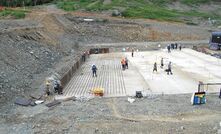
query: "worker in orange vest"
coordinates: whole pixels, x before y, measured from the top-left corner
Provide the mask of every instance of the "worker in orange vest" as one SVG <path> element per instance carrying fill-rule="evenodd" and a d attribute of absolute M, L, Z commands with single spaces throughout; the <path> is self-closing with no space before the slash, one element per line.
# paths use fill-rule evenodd
<path fill-rule="evenodd" d="M 125 58 L 122 58 L 121 62 L 122 66 L 122 69 L 125 70 L 125 67 L 126 63 Z"/>

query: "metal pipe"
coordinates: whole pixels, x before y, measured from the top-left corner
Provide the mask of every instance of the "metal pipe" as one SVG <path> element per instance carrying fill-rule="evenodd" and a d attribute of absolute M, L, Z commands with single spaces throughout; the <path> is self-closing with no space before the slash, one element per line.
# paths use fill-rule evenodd
<path fill-rule="evenodd" d="M 199 85 L 221 85 L 221 83 L 199 83 Z"/>
<path fill-rule="evenodd" d="M 200 92 L 200 87 L 204 85 L 207 85 L 207 89 L 208 87 L 208 85 L 217 85 L 221 85 L 221 83 L 205 83 L 199 82 L 198 87 L 198 92 Z"/>

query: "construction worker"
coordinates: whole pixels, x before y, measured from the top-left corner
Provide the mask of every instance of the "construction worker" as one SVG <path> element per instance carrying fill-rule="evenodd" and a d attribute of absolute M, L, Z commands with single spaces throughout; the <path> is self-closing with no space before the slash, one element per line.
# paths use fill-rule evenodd
<path fill-rule="evenodd" d="M 59 86 L 58 90 L 58 94 L 63 94 L 63 88 L 60 84 Z"/>
<path fill-rule="evenodd" d="M 58 92 L 58 94 L 63 94 L 62 89 L 63 91 L 61 84 L 59 83 L 61 82 L 56 80 L 55 82 L 54 91 L 55 93 Z"/>
<path fill-rule="evenodd" d="M 219 98 L 221 98 L 221 87 L 220 90 Z"/>
<path fill-rule="evenodd" d="M 161 58 L 161 66 L 159 67 L 163 68 L 164 64 L 163 62 L 163 58 Z"/>
<path fill-rule="evenodd" d="M 84 52 L 82 56 L 82 61 L 85 62 L 86 60 L 86 52 Z"/>
<path fill-rule="evenodd" d="M 132 49 L 132 58 L 134 55 L 134 49 Z"/>
<path fill-rule="evenodd" d="M 128 69 L 128 60 L 126 56 L 125 59 L 125 68 Z"/>
<path fill-rule="evenodd" d="M 156 71 L 157 73 L 157 63 L 156 62 L 154 63 L 153 72 Z"/>
<path fill-rule="evenodd" d="M 171 49 L 174 49 L 174 44 L 172 42 L 171 47 Z"/>
<path fill-rule="evenodd" d="M 175 49 L 177 49 L 178 48 L 178 44 L 176 42 L 175 44 Z"/>
<path fill-rule="evenodd" d="M 171 64 L 173 63 L 169 62 L 167 72 L 168 76 L 170 72 L 171 76 L 173 74 L 172 71 Z"/>
<path fill-rule="evenodd" d="M 92 67 L 92 72 L 93 78 L 94 76 L 97 77 L 96 70 L 97 72 L 97 68 L 95 64 L 93 64 Z"/>
<path fill-rule="evenodd" d="M 179 49 L 181 52 L 182 47 L 183 46 L 179 45 Z"/>
<path fill-rule="evenodd" d="M 46 85 L 45 89 L 45 93 L 49 96 L 51 92 L 50 93 L 51 85 L 51 84 L 49 80 L 46 80 L 46 84 L 44 85 Z"/>
<path fill-rule="evenodd" d="M 168 43 L 167 47 L 168 53 L 172 52 L 170 50 L 170 45 Z"/>
<path fill-rule="evenodd" d="M 88 49 L 87 54 L 88 59 L 90 56 L 90 51 Z"/>
<path fill-rule="evenodd" d="M 55 80 L 54 85 L 54 92 L 57 93 L 59 89 L 60 85 L 57 80 Z"/>
<path fill-rule="evenodd" d="M 121 62 L 122 66 L 122 70 L 126 70 L 125 69 L 126 62 L 124 58 L 122 58 Z"/>

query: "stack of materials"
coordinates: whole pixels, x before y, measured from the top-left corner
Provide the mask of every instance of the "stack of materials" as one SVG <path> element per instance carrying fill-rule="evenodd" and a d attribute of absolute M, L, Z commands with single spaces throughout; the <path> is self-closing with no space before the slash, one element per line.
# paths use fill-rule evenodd
<path fill-rule="evenodd" d="M 205 104 L 206 102 L 205 92 L 195 92 L 197 93 L 193 93 L 193 95 L 191 99 L 191 103 L 192 105 L 196 105 Z"/>
<path fill-rule="evenodd" d="M 92 91 L 92 93 L 96 96 L 103 96 L 104 94 L 104 89 L 102 88 L 94 88 Z"/>
<path fill-rule="evenodd" d="M 143 96 L 141 91 L 136 91 L 136 98 L 142 98 Z"/>

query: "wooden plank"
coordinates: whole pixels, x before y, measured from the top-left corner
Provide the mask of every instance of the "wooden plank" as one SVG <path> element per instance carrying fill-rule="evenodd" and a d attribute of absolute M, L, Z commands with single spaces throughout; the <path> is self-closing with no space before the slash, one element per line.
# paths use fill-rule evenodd
<path fill-rule="evenodd" d="M 51 107 L 56 106 L 60 104 L 61 104 L 61 102 L 56 100 L 52 102 L 51 102 L 45 105 L 48 107 Z"/>

